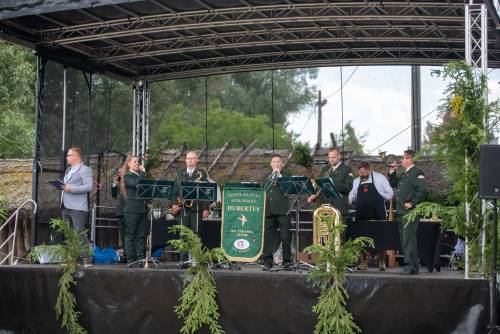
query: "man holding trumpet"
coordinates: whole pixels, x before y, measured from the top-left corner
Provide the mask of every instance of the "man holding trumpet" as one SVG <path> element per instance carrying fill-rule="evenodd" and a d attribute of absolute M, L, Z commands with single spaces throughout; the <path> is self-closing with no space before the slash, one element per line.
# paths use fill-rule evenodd
<path fill-rule="evenodd" d="M 396 212 L 400 218 L 399 230 L 402 249 L 404 254 L 404 260 L 405 266 L 403 274 L 418 274 L 419 270 L 419 259 L 417 245 L 417 231 L 419 220 L 409 221 L 403 217 L 425 200 L 426 190 L 426 186 L 424 173 L 414 165 L 414 160 L 415 152 L 411 150 L 405 150 L 400 164 L 404 169 L 403 173 L 398 176 L 396 172 L 398 164 L 395 160 L 390 164 L 389 171 L 389 182 L 392 187 L 397 188 L 396 203 Z"/>

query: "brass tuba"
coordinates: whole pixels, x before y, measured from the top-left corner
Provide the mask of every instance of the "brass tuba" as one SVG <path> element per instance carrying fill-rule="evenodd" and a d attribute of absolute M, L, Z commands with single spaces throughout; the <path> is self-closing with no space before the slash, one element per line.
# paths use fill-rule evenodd
<path fill-rule="evenodd" d="M 313 212 L 313 243 L 324 246 L 327 245 L 331 238 L 330 231 L 332 228 L 341 224 L 341 215 L 340 211 L 333 207 L 329 204 L 323 204 Z M 339 231 L 335 237 L 337 247 L 340 247 L 341 236 Z"/>

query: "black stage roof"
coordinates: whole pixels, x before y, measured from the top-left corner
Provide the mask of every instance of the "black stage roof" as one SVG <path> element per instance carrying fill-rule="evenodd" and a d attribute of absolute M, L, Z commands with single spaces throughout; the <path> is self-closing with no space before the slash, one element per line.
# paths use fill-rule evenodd
<path fill-rule="evenodd" d="M 464 6 L 469 0 L 386 1 L 256 0 L 146 0 L 142 1 L 122 0 L 2 0 L 0 4 L 0 38 L 38 50 L 39 55 L 92 72 L 104 72 L 135 80 L 151 81 L 243 71 L 286 68 L 350 65 L 437 65 L 453 60 L 464 59 L 465 40 L 464 31 Z M 489 10 L 489 38 L 488 51 L 490 67 L 500 67 L 500 23 L 492 0 L 484 0 Z"/>

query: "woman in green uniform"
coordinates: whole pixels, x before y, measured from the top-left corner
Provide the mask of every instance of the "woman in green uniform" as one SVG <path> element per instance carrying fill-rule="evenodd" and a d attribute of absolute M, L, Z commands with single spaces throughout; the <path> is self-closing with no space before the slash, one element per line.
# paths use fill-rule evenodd
<path fill-rule="evenodd" d="M 129 156 L 126 161 L 127 171 L 123 178 L 122 177 L 120 186 L 122 195 L 125 199 L 124 213 L 125 223 L 125 251 L 127 259 L 127 263 L 131 263 L 145 258 L 145 237 L 148 230 L 148 225 L 147 216 L 148 208 L 145 201 L 137 198 L 137 186 L 140 180 L 145 177 L 145 168 L 140 164 L 137 156 Z"/>

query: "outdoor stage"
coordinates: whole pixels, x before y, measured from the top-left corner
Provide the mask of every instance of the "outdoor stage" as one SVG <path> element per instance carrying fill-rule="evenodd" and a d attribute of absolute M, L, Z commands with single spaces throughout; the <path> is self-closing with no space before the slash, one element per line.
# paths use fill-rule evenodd
<path fill-rule="evenodd" d="M 402 269 L 392 269 L 385 273 L 372 269 L 367 272 L 348 274 L 350 300 L 348 306 L 363 333 L 486 333 L 488 321 L 488 280 L 465 280 L 461 278 L 463 273 L 451 270 L 429 273 L 425 270 L 417 276 L 402 276 L 397 273 Z M 130 269 L 123 265 L 96 265 L 78 272 L 78 282 L 75 292 L 78 308 L 81 313 L 81 324 L 91 333 L 179 333 L 181 325 L 173 310 L 181 293 L 183 269 Z M 264 272 L 256 265 L 243 265 L 241 271 L 230 271 L 226 269 L 216 269 L 215 273 L 221 317 L 221 324 L 228 334 L 239 333 L 264 334 L 295 333 L 299 334 L 312 333 L 315 319 L 311 310 L 319 293 L 307 281 L 307 272 Z M 0 330 L 13 330 L 20 333 L 61 333 L 54 309 L 58 291 L 57 281 L 59 276 L 57 266 L 49 265 L 0 266 Z"/>

